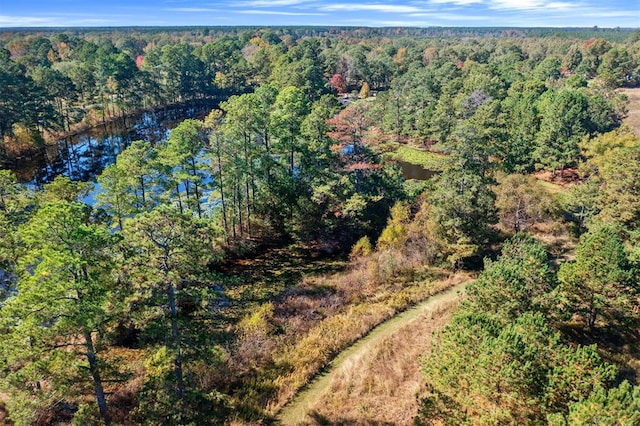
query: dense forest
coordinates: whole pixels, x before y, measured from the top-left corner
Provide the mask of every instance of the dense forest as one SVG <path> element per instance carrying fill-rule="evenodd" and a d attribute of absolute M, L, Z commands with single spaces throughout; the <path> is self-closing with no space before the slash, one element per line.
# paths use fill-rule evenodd
<path fill-rule="evenodd" d="M 263 424 L 276 421 L 280 410 L 341 351 L 378 324 L 460 280 L 467 282 L 465 299 L 420 360 L 425 379 L 414 421 L 419 424 L 637 424 L 640 420 L 640 263 L 640 188 L 640 124 L 626 119 L 630 106 L 626 93 L 640 87 L 640 32 L 617 29 L 552 29 L 230 28 L 17 30 L 0 33 L 0 286 L 0 421 L 9 424 Z M 174 105 L 214 105 L 203 119 L 184 119 L 160 141 L 134 140 L 91 183 L 60 176 L 43 185 L 19 181 L 11 167 L 67 135 L 145 110 L 152 111 Z M 421 165 L 431 178 L 404 180 L 397 161 Z M 314 417 L 300 422 L 334 424 L 338 419 Z M 99 190 L 91 204 L 84 201 L 96 184 Z"/>

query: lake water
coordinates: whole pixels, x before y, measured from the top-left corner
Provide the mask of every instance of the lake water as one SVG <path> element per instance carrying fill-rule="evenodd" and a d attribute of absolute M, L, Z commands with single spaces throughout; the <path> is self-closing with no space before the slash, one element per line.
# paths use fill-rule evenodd
<path fill-rule="evenodd" d="M 120 119 L 59 140 L 57 143 L 48 145 L 31 157 L 14 161 L 7 166 L 16 173 L 19 181 L 36 188 L 50 182 L 58 175 L 66 176 L 71 179 L 95 183 L 98 175 L 109 165 L 114 163 L 118 154 L 136 140 L 145 140 L 153 143 L 166 139 L 170 130 L 183 120 L 189 118 L 204 118 L 215 105 L 208 106 L 171 108 L 148 112 Z M 400 168 L 405 179 L 426 180 L 433 176 L 434 172 L 414 164 L 398 161 Z M 92 205 L 96 194 L 101 190 L 97 184 L 92 192 L 83 201 Z"/>
<path fill-rule="evenodd" d="M 19 181 L 37 187 L 52 181 L 56 176 L 61 175 L 77 180 L 94 182 L 103 169 L 114 162 L 119 153 L 136 140 L 146 140 L 154 143 L 167 138 L 169 130 L 186 118 L 203 118 L 213 107 L 191 107 L 170 108 L 151 112 L 146 112 L 133 116 L 120 119 L 59 140 L 57 143 L 48 145 L 31 157 L 14 161 L 7 167 L 15 172 Z"/>

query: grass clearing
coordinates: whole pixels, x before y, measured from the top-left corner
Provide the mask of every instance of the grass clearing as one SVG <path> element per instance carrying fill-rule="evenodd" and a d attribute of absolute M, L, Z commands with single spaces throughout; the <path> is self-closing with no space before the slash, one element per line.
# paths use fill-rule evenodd
<path fill-rule="evenodd" d="M 561 185 L 541 179 L 539 179 L 540 184 L 551 194 L 554 195 L 562 192 L 565 190 Z"/>
<path fill-rule="evenodd" d="M 344 270 L 347 264 L 344 256 L 321 254 L 309 249 L 295 245 L 281 248 L 271 248 L 257 255 L 253 258 L 245 258 L 234 260 L 223 266 L 221 271 L 224 275 L 223 287 L 233 309 L 226 309 L 224 313 L 230 319 L 239 319 L 247 312 L 269 301 L 286 289 L 297 285 L 306 277 L 333 273 Z"/>
<path fill-rule="evenodd" d="M 470 278 L 468 274 L 451 275 L 449 271 L 428 266 L 423 253 L 412 248 L 403 250 L 386 250 L 352 261 L 348 269 L 340 273 L 318 276 L 308 276 L 271 299 L 273 314 L 263 318 L 265 327 L 256 333 L 239 334 L 237 339 L 229 348 L 229 363 L 224 374 L 236 416 L 229 424 L 257 424 L 265 419 L 273 420 L 280 410 L 342 351 L 364 336 L 380 324 L 435 294 Z"/>
<path fill-rule="evenodd" d="M 629 100 L 627 117 L 623 120 L 624 124 L 630 127 L 636 136 L 640 138 L 640 88 L 627 88 L 619 90 L 628 97 Z"/>
<path fill-rule="evenodd" d="M 341 365 L 336 367 L 325 393 L 318 398 L 307 415 L 306 422 L 312 424 L 382 424 L 411 425 L 418 409 L 418 402 L 416 395 L 422 392 L 425 385 L 418 358 L 429 351 L 433 338 L 433 333 L 442 329 L 449 321 L 459 302 L 459 297 L 438 299 L 428 310 L 415 309 L 418 315 L 411 317 L 405 322 L 377 341 L 365 342 L 349 356 L 345 357 Z"/>
<path fill-rule="evenodd" d="M 447 163 L 447 156 L 443 154 L 433 152 L 424 150 L 417 147 L 406 145 L 400 145 L 394 144 L 395 148 L 385 153 L 384 156 L 387 160 L 403 161 L 411 164 L 418 165 L 428 170 L 441 171 Z"/>
<path fill-rule="evenodd" d="M 385 338 L 393 334 L 404 325 L 432 308 L 445 299 L 458 297 L 457 291 L 463 287 L 463 283 L 470 279 L 468 275 L 459 274 L 434 281 L 430 286 L 410 286 L 398 294 L 376 303 L 368 303 L 353 307 L 342 318 L 325 325 L 321 324 L 287 354 L 286 358 L 292 360 L 305 355 L 309 357 L 302 363 L 294 362 L 301 367 L 282 379 L 280 396 L 276 404 L 271 407 L 271 412 L 278 412 L 284 402 L 288 401 L 314 375 L 324 368 L 329 370 L 319 376 L 277 416 L 282 424 L 298 424 L 314 403 L 326 391 L 335 372 L 332 366 L 340 365 L 351 356 L 378 344 Z M 323 353 L 318 353 L 310 348 L 326 348 L 327 342 L 332 342 L 336 351 Z M 331 361 L 332 355 L 347 347 L 350 347 Z M 406 309 L 423 299 L 429 299 L 410 309 Z M 366 336 L 355 345 L 349 346 L 362 336 Z M 399 311 L 403 313 L 394 317 Z M 343 333 L 335 332 L 342 329 Z M 327 331 L 334 330 L 333 334 Z"/>

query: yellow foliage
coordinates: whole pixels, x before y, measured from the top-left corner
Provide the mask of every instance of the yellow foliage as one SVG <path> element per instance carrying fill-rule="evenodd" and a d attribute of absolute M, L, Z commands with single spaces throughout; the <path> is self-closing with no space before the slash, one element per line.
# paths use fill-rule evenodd
<path fill-rule="evenodd" d="M 242 319 L 238 325 L 239 334 L 244 335 L 250 335 L 258 333 L 265 335 L 271 331 L 272 327 L 270 322 L 273 318 L 274 314 L 274 309 L 273 304 L 270 302 L 259 307 L 256 311 Z"/>
<path fill-rule="evenodd" d="M 409 222 L 411 218 L 410 215 L 410 207 L 408 203 L 404 202 L 397 202 L 392 208 L 390 214 L 392 223 L 403 223 L 405 224 Z"/>
<path fill-rule="evenodd" d="M 424 52 L 423 53 L 423 65 L 428 66 L 432 61 L 438 57 L 436 48 L 432 46 L 427 48 L 426 48 Z"/>
<path fill-rule="evenodd" d="M 57 57 L 56 53 L 52 50 L 50 49 L 47 54 L 47 58 L 51 64 L 55 63 L 57 59 Z"/>
<path fill-rule="evenodd" d="M 373 252 L 373 248 L 369 238 L 366 236 L 360 238 L 351 249 L 350 258 L 353 259 L 361 257 L 365 257 L 369 256 Z"/>
<path fill-rule="evenodd" d="M 403 202 L 398 202 L 391 208 L 391 217 L 387 225 L 381 234 L 377 242 L 377 246 L 378 250 L 382 250 L 392 248 L 398 248 L 404 244 L 407 234 L 406 225 L 410 223 L 410 209 L 408 204 Z"/>
<path fill-rule="evenodd" d="M 269 45 L 269 43 L 264 40 L 260 37 L 257 36 L 250 39 L 248 44 L 253 45 L 255 45 L 261 47 L 265 47 Z"/>
<path fill-rule="evenodd" d="M 631 147 L 640 145 L 640 139 L 633 134 L 628 127 L 623 127 L 614 131 L 600 135 L 594 138 L 583 140 L 580 146 L 584 156 L 588 159 L 588 165 L 590 169 L 598 170 L 609 162 L 614 151 L 620 148 Z"/>
<path fill-rule="evenodd" d="M 400 47 L 396 53 L 393 57 L 393 59 L 394 63 L 400 67 L 400 69 L 404 69 L 407 56 L 407 51 L 406 47 Z"/>
<path fill-rule="evenodd" d="M 368 83 L 366 82 L 365 81 L 362 85 L 361 89 L 359 94 L 360 98 L 364 99 L 369 97 L 370 92 L 370 88 Z"/>
<path fill-rule="evenodd" d="M 387 225 L 381 234 L 377 242 L 377 249 L 382 250 L 399 247 L 403 244 L 406 236 L 406 227 L 402 224 L 395 223 L 391 223 Z"/>
<path fill-rule="evenodd" d="M 219 71 L 217 71 L 214 78 L 215 85 L 221 88 L 226 88 L 230 87 L 231 81 L 231 80 L 228 75 L 225 74 Z"/>
<path fill-rule="evenodd" d="M 163 377 L 172 371 L 173 361 L 173 357 L 167 350 L 166 346 L 161 346 L 145 363 L 145 368 L 148 375 L 152 377 Z"/>

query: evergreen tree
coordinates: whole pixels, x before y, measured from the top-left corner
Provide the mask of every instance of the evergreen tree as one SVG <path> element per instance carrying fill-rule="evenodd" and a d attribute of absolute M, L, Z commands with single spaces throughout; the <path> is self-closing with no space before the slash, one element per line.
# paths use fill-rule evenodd
<path fill-rule="evenodd" d="M 626 253 L 621 240 L 612 226 L 601 226 L 582 236 L 576 251 L 576 260 L 562 265 L 559 272 L 560 288 L 567 300 L 567 308 L 569 312 L 581 315 L 586 326 L 590 329 L 595 328 L 597 321 L 601 319 L 611 322 L 624 322 L 632 312 L 632 307 L 639 288 L 631 280 L 631 272 Z"/>
<path fill-rule="evenodd" d="M 109 424 L 110 417 L 103 385 L 103 365 L 99 356 L 99 333 L 119 313 L 121 296 L 111 276 L 113 265 L 109 250 L 118 238 L 105 229 L 90 222 L 88 209 L 84 204 L 59 201 L 44 205 L 20 230 L 21 241 L 26 247 L 25 254 L 20 260 L 20 274 L 16 291 L 2 305 L 0 312 L 1 326 L 3 377 L 2 384 L 11 396 L 10 408 L 25 404 L 20 422 L 30 423 L 34 412 L 23 412 L 40 400 L 48 401 L 55 394 L 69 400 L 84 392 L 83 383 L 92 382 L 94 396 L 102 419 Z"/>

